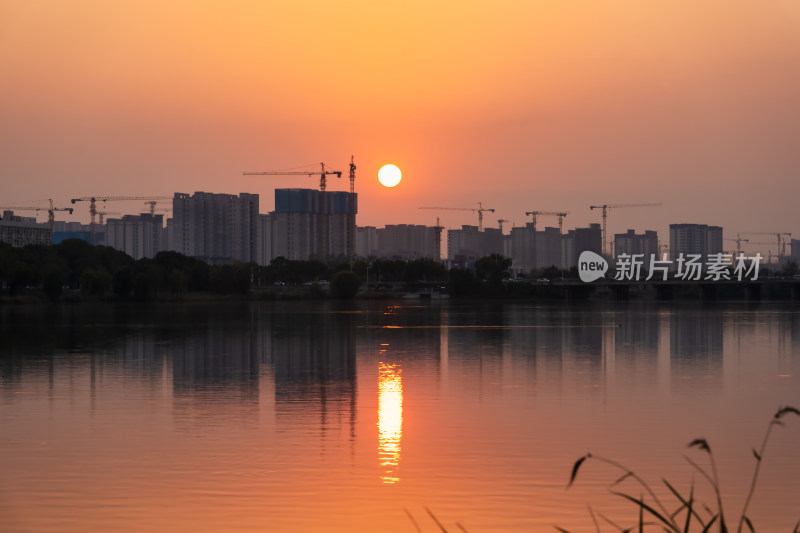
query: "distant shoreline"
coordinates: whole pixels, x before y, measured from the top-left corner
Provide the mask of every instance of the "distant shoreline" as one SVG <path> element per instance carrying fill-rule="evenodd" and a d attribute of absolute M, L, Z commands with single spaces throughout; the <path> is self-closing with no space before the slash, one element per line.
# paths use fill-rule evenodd
<path fill-rule="evenodd" d="M 450 294 L 445 290 L 405 290 L 399 286 L 381 290 L 360 290 L 352 300 L 463 301 L 519 301 L 548 303 L 593 301 L 630 302 L 708 301 L 729 302 L 800 302 L 800 280 L 761 280 L 753 282 L 719 282 L 675 283 L 618 282 L 609 280 L 593 283 L 586 283 L 571 281 L 555 281 L 550 284 L 509 284 L 500 287 L 476 285 L 458 294 Z M 64 291 L 56 301 L 50 301 L 42 289 L 25 289 L 14 295 L 0 294 L 0 306 L 29 305 L 67 305 L 85 303 L 158 303 L 296 301 L 347 301 L 335 298 L 327 287 L 310 286 L 256 287 L 243 294 L 187 291 L 179 294 L 160 293 L 143 300 L 131 297 L 123 298 L 112 295 L 94 295 L 79 291 Z"/>

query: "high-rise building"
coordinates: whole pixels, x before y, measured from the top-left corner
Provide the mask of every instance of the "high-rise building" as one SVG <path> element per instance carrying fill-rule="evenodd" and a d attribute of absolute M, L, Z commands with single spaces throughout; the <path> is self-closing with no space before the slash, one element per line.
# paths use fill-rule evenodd
<path fill-rule="evenodd" d="M 31 244 L 35 244 L 48 245 L 52 244 L 52 231 L 49 224 L 38 224 L 35 217 L 23 217 L 14 215 L 13 211 L 5 210 L 0 221 L 0 242 L 4 242 L 16 247 L 21 247 Z"/>
<path fill-rule="evenodd" d="M 710 254 L 722 253 L 723 249 L 722 228 L 718 226 L 710 226 L 703 224 L 690 224 L 683 223 L 679 224 L 670 224 L 670 258 L 674 261 L 682 254 L 686 255 L 691 254 L 700 255 L 705 262 Z"/>
<path fill-rule="evenodd" d="M 257 194 L 242 193 L 238 196 L 229 194 L 218 194 L 203 192 L 196 192 L 192 194 L 176 193 L 173 199 L 173 215 L 172 230 L 169 240 L 170 248 L 185 255 L 197 258 L 212 264 L 224 264 L 232 261 L 257 262 L 257 246 L 259 199 Z"/>
<path fill-rule="evenodd" d="M 90 224 L 84 224 L 77 222 L 55 221 L 53 228 L 53 244 L 58 244 L 69 239 L 79 239 L 92 244 L 92 233 Z M 105 245 L 105 225 L 97 224 L 95 232 L 95 244 L 100 245 Z"/>
<path fill-rule="evenodd" d="M 537 231 L 535 235 L 535 264 L 536 268 L 546 268 L 554 266 L 562 269 L 561 241 L 562 237 L 559 229 L 555 227 L 545 227 L 544 231 Z"/>
<path fill-rule="evenodd" d="M 387 258 L 406 260 L 421 258 L 440 259 L 440 252 L 437 248 L 437 228 L 421 225 L 412 225 L 400 224 L 398 225 L 387 225 L 383 228 L 377 229 L 377 256 Z"/>
<path fill-rule="evenodd" d="M 481 257 L 503 252 L 503 236 L 498 228 L 485 228 L 484 231 L 479 231 L 477 226 L 462 225 L 461 229 L 447 231 L 448 259 L 458 265 L 469 266 Z"/>
<path fill-rule="evenodd" d="M 503 248 L 504 237 L 501 230 L 498 228 L 483 228 L 482 251 L 484 256 L 495 254 L 502 254 L 504 247 Z"/>
<path fill-rule="evenodd" d="M 659 245 L 657 232 L 648 230 L 641 234 L 636 234 L 633 229 L 629 229 L 626 233 L 614 234 L 614 256 L 616 257 L 623 253 L 631 255 L 636 254 L 642 254 L 647 262 L 652 255 L 660 261 Z"/>
<path fill-rule="evenodd" d="M 504 257 L 511 258 L 513 249 L 511 235 L 502 235 L 502 254 Z"/>
<path fill-rule="evenodd" d="M 800 239 L 791 239 L 790 246 L 790 255 L 791 259 L 797 262 L 800 262 Z"/>
<path fill-rule="evenodd" d="M 267 214 L 258 214 L 258 232 L 257 255 L 257 264 L 264 266 L 269 265 L 273 258 L 272 253 L 272 240 L 271 215 Z"/>
<path fill-rule="evenodd" d="M 175 234 L 175 226 L 173 218 L 167 218 L 165 222 L 165 226 L 162 231 L 162 250 L 176 250 L 176 248 L 173 243 L 174 243 L 176 239 Z"/>
<path fill-rule="evenodd" d="M 581 253 L 585 251 L 590 251 L 602 256 L 602 231 L 600 223 L 593 223 L 585 228 L 577 228 L 573 230 L 569 230 L 562 238 L 562 248 L 563 268 L 571 268 L 577 265 Z"/>
<path fill-rule="evenodd" d="M 534 231 L 533 223 L 528 223 L 523 227 L 513 227 L 509 236 L 512 264 L 512 269 L 519 273 L 527 273 L 536 268 L 556 267 L 565 269 L 577 265 L 577 260 L 581 252 L 588 250 L 600 254 L 602 245 L 602 232 L 599 224 L 592 224 L 587 228 L 579 228 L 571 230 L 562 235 L 558 227 L 547 227 L 542 231 Z"/>
<path fill-rule="evenodd" d="M 124 252 L 134 259 L 151 258 L 163 249 L 163 231 L 164 225 L 163 221 L 164 215 L 158 214 L 143 213 L 139 215 L 124 215 L 123 217 L 106 219 L 106 242 L 108 246 Z"/>
<path fill-rule="evenodd" d="M 378 254 L 378 245 L 377 228 L 373 226 L 356 227 L 356 244 L 355 249 L 356 255 L 363 258 L 376 257 Z"/>
<path fill-rule="evenodd" d="M 534 255 L 535 247 L 535 233 L 533 224 L 529 222 L 523 227 L 512 227 L 509 238 L 512 263 L 512 268 L 518 273 L 526 273 L 531 271 L 535 266 L 535 259 Z"/>
<path fill-rule="evenodd" d="M 321 191 L 310 189 L 275 189 L 275 210 L 270 214 L 272 258 L 281 256 L 295 260 L 306 260 L 312 257 L 325 257 L 333 255 L 341 255 L 348 256 L 355 248 L 355 242 L 350 242 L 355 236 L 355 228 L 349 226 L 354 224 L 357 211 L 357 194 L 340 191 Z"/>

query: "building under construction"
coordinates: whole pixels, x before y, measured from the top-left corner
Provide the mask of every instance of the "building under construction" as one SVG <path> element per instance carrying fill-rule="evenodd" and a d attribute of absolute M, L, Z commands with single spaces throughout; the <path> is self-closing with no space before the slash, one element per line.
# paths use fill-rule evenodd
<path fill-rule="evenodd" d="M 711 226 L 704 224 L 692 224 L 683 223 L 679 224 L 670 224 L 670 258 L 674 261 L 682 254 L 695 254 L 701 256 L 704 263 L 710 254 L 715 254 L 722 253 L 723 249 L 723 229 L 719 226 Z"/>
<path fill-rule="evenodd" d="M 482 228 L 470 225 L 462 225 L 460 229 L 447 230 L 447 240 L 448 260 L 451 264 L 461 267 L 471 267 L 479 257 L 503 253 L 503 235 L 500 229 L 494 228 Z"/>
<path fill-rule="evenodd" d="M 52 244 L 52 230 L 48 224 L 38 224 L 35 217 L 22 217 L 15 215 L 13 211 L 6 210 L 0 218 L 0 242 L 7 243 L 15 247 L 22 247 L 30 244 L 47 245 Z"/>
<path fill-rule="evenodd" d="M 184 255 L 202 260 L 210 264 L 225 264 L 235 260 L 245 262 L 255 262 L 257 258 L 259 200 L 258 194 L 242 193 L 238 195 L 196 192 L 192 195 L 176 192 L 173 199 L 173 218 L 168 223 L 168 248 Z"/>
<path fill-rule="evenodd" d="M 370 226 L 356 228 L 356 255 L 366 258 L 372 257 L 399 260 L 412 260 L 426 258 L 440 261 L 439 233 L 441 228 L 423 225 L 398 224 L 394 225 L 387 225 L 383 228 L 377 228 Z"/>
<path fill-rule="evenodd" d="M 340 255 L 351 257 L 355 250 L 355 220 L 357 212 L 357 194 L 340 191 L 326 191 L 293 188 L 291 189 L 275 189 L 275 210 L 269 214 L 269 219 L 261 219 L 262 231 L 268 231 L 271 238 L 263 239 L 264 246 L 270 246 L 269 254 L 265 250 L 260 259 L 262 263 L 281 256 L 294 260 L 307 260 L 312 257 L 321 258 Z"/>
<path fill-rule="evenodd" d="M 163 238 L 164 232 L 164 214 L 159 214 L 142 213 L 138 215 L 125 215 L 120 218 L 111 218 L 106 220 L 106 245 L 124 252 L 134 259 L 151 258 L 164 248 Z"/>
<path fill-rule="evenodd" d="M 546 268 L 554 266 L 558 268 L 567 269 L 577 265 L 578 258 L 581 252 L 590 251 L 600 254 L 602 250 L 601 225 L 594 223 L 585 228 L 577 228 L 569 230 L 562 234 L 560 228 L 554 227 L 546 227 L 541 231 L 536 230 L 534 224 L 528 223 L 523 227 L 515 227 L 511 229 L 510 240 L 510 256 L 513 262 L 513 270 L 519 273 L 526 273 L 536 268 Z"/>

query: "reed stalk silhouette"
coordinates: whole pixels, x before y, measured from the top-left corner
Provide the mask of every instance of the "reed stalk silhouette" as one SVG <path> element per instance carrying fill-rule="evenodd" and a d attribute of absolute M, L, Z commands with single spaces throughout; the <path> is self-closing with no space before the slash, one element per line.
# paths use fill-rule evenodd
<path fill-rule="evenodd" d="M 685 459 L 710 485 L 714 492 L 716 500 L 716 511 L 695 500 L 693 479 L 687 498 L 664 478 L 661 480 L 680 504 L 675 511 L 670 512 L 657 496 L 648 483 L 630 469 L 615 461 L 589 453 L 579 459 L 574 463 L 567 488 L 573 484 L 581 467 L 589 458 L 611 466 L 621 471 L 623 475 L 614 481 L 609 487 L 611 493 L 629 501 L 637 506 L 639 514 L 636 526 L 624 528 L 589 507 L 589 511 L 596 530 L 601 532 L 596 515 L 619 531 L 625 532 L 644 531 L 645 525 L 656 525 L 667 531 L 678 533 L 689 533 L 695 523 L 702 533 L 710 532 L 715 525 L 719 533 L 728 533 L 716 464 L 710 445 L 705 439 L 699 438 L 689 442 L 688 448 L 696 448 L 708 455 L 711 474 L 686 455 Z M 759 450 L 752 449 L 756 462 L 747 497 L 737 522 L 737 533 L 741 533 L 745 525 L 751 533 L 755 533 L 755 528 L 747 512 L 755 490 L 764 455 L 773 427 L 784 425 L 783 418 L 789 414 L 800 415 L 800 410 L 793 407 L 783 407 L 776 412 L 769 423 Z M 644 491 L 638 498 L 626 493 L 613 490 L 613 488 L 629 478 L 635 480 Z M 697 511 L 699 503 L 711 516 L 704 520 Z M 793 533 L 800 533 L 800 519 L 793 528 Z M 570 533 L 565 529 L 555 526 L 562 533 Z M 644 494 L 649 495 L 649 501 L 645 500 Z M 685 517 L 679 519 L 685 510 Z M 644 521 L 646 516 L 652 521 Z"/>
<path fill-rule="evenodd" d="M 448 533 L 448 531 L 445 527 L 431 510 L 427 507 L 424 509 L 442 533 Z M 411 521 L 414 525 L 418 533 L 422 533 L 422 530 L 420 526 L 409 510 L 406 507 L 404 510 L 406 514 Z M 456 521 L 456 525 L 462 533 L 468 533 L 464 526 L 457 522 Z"/>

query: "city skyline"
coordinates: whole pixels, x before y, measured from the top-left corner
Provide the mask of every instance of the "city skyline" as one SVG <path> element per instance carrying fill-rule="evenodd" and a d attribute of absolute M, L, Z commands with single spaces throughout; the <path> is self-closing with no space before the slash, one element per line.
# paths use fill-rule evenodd
<path fill-rule="evenodd" d="M 778 257 L 782 255 L 794 255 L 789 242 L 795 241 L 791 232 L 739 232 L 721 227 L 722 250 L 729 252 L 740 250 L 747 253 L 761 252 L 764 257 Z M 605 243 L 610 254 L 614 255 L 615 238 L 625 237 L 632 232 L 639 232 L 653 234 L 663 252 L 669 251 L 670 231 L 671 226 L 698 225 L 691 222 L 669 222 L 665 230 L 656 230 L 645 228 L 629 228 L 617 231 L 609 224 L 607 239 Z M 103 214 L 107 215 L 104 224 L 118 223 L 124 218 L 137 218 L 141 215 L 146 215 L 147 208 L 134 209 L 135 213 L 107 212 L 103 202 L 98 199 L 98 226 L 102 226 Z M 446 237 L 449 231 L 460 231 L 464 228 L 477 228 L 477 209 L 464 208 L 459 210 L 467 212 L 459 216 L 474 218 L 474 221 L 450 227 L 442 224 L 442 259 L 448 256 Z M 539 213 L 536 228 L 537 232 L 552 231 L 558 232 L 558 219 L 553 212 Z M 522 223 L 505 220 L 500 235 L 511 239 L 515 230 L 530 230 L 531 218 L 527 212 Z M 404 222 L 393 224 L 388 223 L 375 225 L 362 224 L 356 218 L 356 228 L 361 229 L 374 228 L 383 229 L 398 226 L 416 226 L 434 229 L 436 224 L 415 224 Z M 45 224 L 39 218 L 46 217 L 48 210 L 41 208 L 34 214 L 29 211 L 15 212 L 15 216 L 30 217 L 36 218 L 38 224 Z M 173 216 L 171 205 L 167 207 L 163 206 L 156 209 L 162 212 L 163 229 L 167 230 Z M 77 220 L 72 217 L 56 221 L 74 227 L 74 222 L 89 227 L 89 209 L 87 204 L 85 220 Z M 582 227 L 568 224 L 569 216 L 564 216 L 562 231 L 564 235 Z M 485 215 L 484 229 L 494 232 L 498 231 L 498 227 L 492 227 L 493 217 Z M 273 196 L 280 191 L 302 191 L 314 193 L 316 189 L 291 188 L 273 190 Z M 260 217 L 275 213 L 274 207 L 265 212 L 267 208 L 259 209 Z M 226 196 L 224 193 L 197 191 L 194 194 Z M 121 202 L 130 205 L 140 205 L 139 199 Z M 617 210 L 610 205 L 608 211 L 610 220 Z M 591 220 L 586 226 L 601 224 L 601 219 L 595 222 Z M 330 191 L 332 195 L 345 194 L 345 191 Z M 448 213 L 447 207 L 441 211 L 433 210 L 434 213 Z M 261 206 L 275 204 L 261 201 Z M 186 196 L 188 194 L 175 192 L 174 195 Z M 630 209 L 640 209 L 636 203 Z M 162 200 L 161 204 L 172 204 Z M 659 208 L 660 206 L 644 206 Z M 245 192 L 240 194 L 253 195 Z M 780 234 L 780 241 L 776 240 Z"/>
<path fill-rule="evenodd" d="M 779 1 L 749 5 L 679 2 L 653 7 L 634 2 L 570 5 L 536 2 L 508 5 L 502 10 L 476 3 L 460 4 L 457 10 L 412 1 L 401 8 L 366 3 L 220 6 L 210 3 L 141 3 L 133 8 L 88 0 L 64 5 L 57 2 L 6 2 L 0 10 L 0 65 L 7 81 L 0 89 L 3 122 L 0 163 L 2 205 L 19 205 L 53 198 L 57 206 L 68 206 L 71 198 L 90 195 L 171 195 L 174 191 L 259 194 L 269 212 L 274 188 L 315 188 L 314 178 L 242 176 L 244 171 L 265 171 L 325 163 L 346 177 L 329 179 L 329 190 L 348 190 L 346 171 L 352 153 L 357 167 L 358 225 L 440 224 L 449 229 L 478 222 L 472 212 L 418 210 L 423 206 L 495 208 L 484 226 L 524 226 L 526 210 L 570 210 L 565 227 L 582 227 L 602 221 L 589 205 L 660 202 L 663 207 L 619 210 L 609 213 L 608 234 L 652 229 L 665 236 L 671 223 L 722 225 L 731 239 L 739 232 L 800 232 L 796 211 L 800 157 L 794 146 L 800 126 L 800 36 L 800 5 Z M 403 181 L 392 190 L 377 183 L 378 167 L 394 162 L 403 170 Z M 88 221 L 87 208 L 79 207 L 69 220 Z"/>

